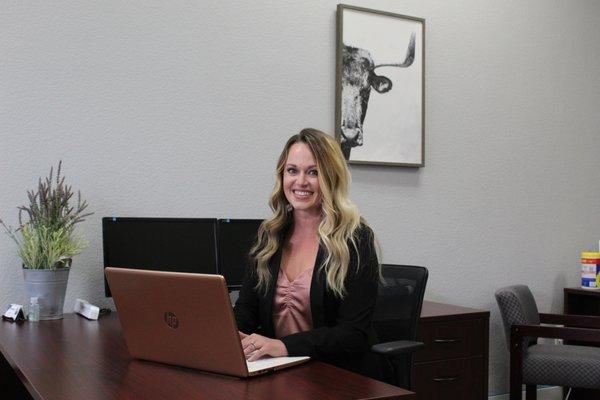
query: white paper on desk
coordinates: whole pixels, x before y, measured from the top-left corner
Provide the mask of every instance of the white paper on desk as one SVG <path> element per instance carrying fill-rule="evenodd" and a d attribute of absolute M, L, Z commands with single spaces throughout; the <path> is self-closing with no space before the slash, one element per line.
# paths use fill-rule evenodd
<path fill-rule="evenodd" d="M 269 369 L 278 369 L 282 367 L 295 365 L 310 359 L 310 357 L 303 356 L 299 357 L 277 357 L 260 359 L 252 362 L 246 361 L 249 373 Z"/>

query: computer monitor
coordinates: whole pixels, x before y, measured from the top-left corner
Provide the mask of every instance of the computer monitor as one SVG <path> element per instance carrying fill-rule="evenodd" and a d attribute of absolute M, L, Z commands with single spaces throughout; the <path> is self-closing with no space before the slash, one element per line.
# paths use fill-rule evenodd
<path fill-rule="evenodd" d="M 258 229 L 263 220 L 259 219 L 219 219 L 218 225 L 219 273 L 224 276 L 228 287 L 231 290 L 239 289 L 242 285 L 246 269 L 250 264 L 249 252 L 251 248 L 256 241 Z"/>
<path fill-rule="evenodd" d="M 102 219 L 103 235 L 104 267 L 118 267 L 164 271 L 217 274 L 216 218 L 207 219 L 197 218 L 141 218 L 119 217 L 106 217 Z M 105 278 L 105 296 L 110 297 L 110 289 Z"/>

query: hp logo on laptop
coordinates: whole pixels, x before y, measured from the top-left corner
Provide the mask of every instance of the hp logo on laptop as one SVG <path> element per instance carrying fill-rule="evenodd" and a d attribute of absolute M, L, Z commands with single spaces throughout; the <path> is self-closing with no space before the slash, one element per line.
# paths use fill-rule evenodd
<path fill-rule="evenodd" d="M 165 312 L 164 315 L 164 319 L 166 323 L 169 327 L 173 329 L 177 329 L 179 325 L 179 321 L 176 315 L 172 312 Z"/>

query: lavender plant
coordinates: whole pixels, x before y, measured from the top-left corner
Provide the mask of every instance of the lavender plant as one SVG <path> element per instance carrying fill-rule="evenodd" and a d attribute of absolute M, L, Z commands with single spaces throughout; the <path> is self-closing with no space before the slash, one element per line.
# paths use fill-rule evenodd
<path fill-rule="evenodd" d="M 72 257 L 80 253 L 85 246 L 83 239 L 73 231 L 76 224 L 83 221 L 94 213 L 85 213 L 88 203 L 82 200 L 80 192 L 77 192 L 77 201 L 76 205 L 71 205 L 74 194 L 71 187 L 65 183 L 65 177 L 61 175 L 62 161 L 59 161 L 55 179 L 52 166 L 49 175 L 46 179 L 39 178 L 37 190 L 31 190 L 26 193 L 30 204 L 18 207 L 19 213 L 19 226 L 15 231 L 0 219 L 0 223 L 4 228 L 9 236 L 15 241 L 18 247 L 18 253 L 22 260 L 25 268 L 36 269 L 55 269 L 69 267 Z"/>

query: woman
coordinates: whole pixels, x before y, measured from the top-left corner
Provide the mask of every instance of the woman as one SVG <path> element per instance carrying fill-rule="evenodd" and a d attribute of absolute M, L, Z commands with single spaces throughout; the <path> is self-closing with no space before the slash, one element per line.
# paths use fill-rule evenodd
<path fill-rule="evenodd" d="M 256 243 L 251 251 L 254 264 L 249 270 L 235 306 L 235 314 L 245 355 L 250 362 L 266 356 L 307 356 L 373 376 L 377 368 L 368 351 L 375 337 L 371 325 L 379 279 L 379 269 L 373 233 L 360 216 L 355 206 L 347 197 L 350 175 L 338 143 L 331 137 L 315 129 L 305 129 L 289 139 L 280 155 L 276 172 L 276 183 L 269 202 L 274 214 L 260 226 Z"/>

